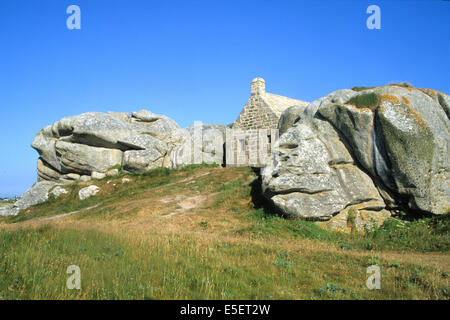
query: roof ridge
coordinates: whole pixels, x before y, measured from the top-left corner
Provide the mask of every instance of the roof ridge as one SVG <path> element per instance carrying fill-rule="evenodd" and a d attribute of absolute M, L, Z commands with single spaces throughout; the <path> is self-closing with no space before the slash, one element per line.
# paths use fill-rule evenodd
<path fill-rule="evenodd" d="M 298 105 L 305 106 L 309 104 L 308 102 L 283 96 L 267 92 L 263 93 L 261 97 L 269 108 L 276 113 L 277 116 L 281 116 L 281 113 L 289 107 L 291 106 Z"/>

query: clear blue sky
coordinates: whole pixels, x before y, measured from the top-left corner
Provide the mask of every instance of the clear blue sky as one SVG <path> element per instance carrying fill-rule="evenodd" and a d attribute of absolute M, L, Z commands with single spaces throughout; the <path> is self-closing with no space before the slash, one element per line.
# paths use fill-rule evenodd
<path fill-rule="evenodd" d="M 450 1 L 431 0 L 423 1 L 319 1 L 207 0 L 202 1 L 46 0 L 0 0 L 0 153 L 0 196 L 19 195 L 35 182 L 37 153 L 30 146 L 33 137 L 41 128 L 64 117 L 90 111 L 133 111 L 143 108 L 167 115 L 184 127 L 198 121 L 227 124 L 235 120 L 249 96 L 251 79 L 258 76 L 266 79 L 267 91 L 308 101 L 312 101 L 336 89 L 387 84 L 394 81 L 407 81 L 418 87 L 427 87 L 450 93 Z M 76 3 L 81 9 L 81 30 L 67 30 L 66 25 L 66 7 Z M 366 7 L 374 3 L 381 7 L 381 30 L 366 29 Z"/>

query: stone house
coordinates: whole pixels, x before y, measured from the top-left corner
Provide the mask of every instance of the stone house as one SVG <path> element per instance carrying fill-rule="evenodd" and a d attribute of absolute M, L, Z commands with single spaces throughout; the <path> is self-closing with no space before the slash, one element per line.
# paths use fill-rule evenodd
<path fill-rule="evenodd" d="M 283 111 L 292 106 L 305 106 L 309 103 L 302 101 L 266 92 L 264 79 L 260 78 L 255 78 L 251 83 L 251 96 L 242 110 L 238 118 L 232 125 L 233 132 L 234 136 L 232 149 L 234 150 L 233 159 L 230 156 L 227 160 L 227 165 L 231 163 L 237 165 L 249 165 L 257 167 L 263 166 L 266 160 L 263 155 L 264 151 L 269 157 L 272 144 L 278 139 L 278 122 Z"/>
<path fill-rule="evenodd" d="M 242 110 L 237 120 L 233 124 L 233 128 L 239 128 L 244 130 L 257 129 L 276 129 L 278 126 L 278 122 L 283 111 L 290 107 L 296 105 L 301 106 L 305 106 L 309 103 L 306 102 L 266 92 L 265 89 L 265 81 L 261 78 L 256 78 L 251 83 L 251 96 Z"/>

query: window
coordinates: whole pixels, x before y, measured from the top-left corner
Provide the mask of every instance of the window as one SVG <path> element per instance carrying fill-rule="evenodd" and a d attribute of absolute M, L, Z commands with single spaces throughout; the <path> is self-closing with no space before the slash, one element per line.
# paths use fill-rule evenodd
<path fill-rule="evenodd" d="M 241 152 L 245 152 L 245 139 L 240 139 L 239 142 L 240 140 L 241 148 Z"/>

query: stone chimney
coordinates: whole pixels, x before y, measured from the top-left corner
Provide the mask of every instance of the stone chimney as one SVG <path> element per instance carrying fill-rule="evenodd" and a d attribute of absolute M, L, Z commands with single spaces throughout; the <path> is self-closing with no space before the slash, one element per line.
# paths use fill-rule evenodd
<path fill-rule="evenodd" d="M 251 96 L 260 95 L 264 94 L 265 92 L 265 80 L 261 78 L 256 78 L 252 80 L 251 85 Z"/>

